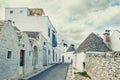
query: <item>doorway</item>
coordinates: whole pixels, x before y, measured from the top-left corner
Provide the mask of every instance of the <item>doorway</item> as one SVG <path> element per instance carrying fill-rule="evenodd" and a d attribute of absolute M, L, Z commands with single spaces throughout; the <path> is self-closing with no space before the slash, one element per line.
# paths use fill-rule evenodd
<path fill-rule="evenodd" d="M 25 50 L 20 50 L 20 60 L 19 67 L 20 65 L 19 70 L 19 74 L 22 75 L 24 74 L 24 70 L 25 60 Z"/>
<path fill-rule="evenodd" d="M 55 53 L 53 49 L 53 62 L 55 62 Z"/>
<path fill-rule="evenodd" d="M 62 62 L 64 62 L 64 54 L 62 57 Z"/>

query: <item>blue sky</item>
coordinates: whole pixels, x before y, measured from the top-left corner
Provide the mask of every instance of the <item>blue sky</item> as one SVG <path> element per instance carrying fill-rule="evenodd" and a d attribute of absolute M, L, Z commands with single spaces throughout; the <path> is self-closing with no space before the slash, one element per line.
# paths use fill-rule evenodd
<path fill-rule="evenodd" d="M 102 35 L 105 29 L 116 30 L 116 29 L 120 30 L 119 27 L 120 29 L 120 0 L 71 0 L 73 1 L 67 0 L 0 0 L 0 19 L 4 19 L 4 8 L 7 7 L 36 7 L 43 8 L 46 14 L 47 15 L 49 16 L 54 26 L 57 30 L 59 35 L 60 35 L 66 39 L 69 43 L 73 43 L 77 46 L 92 32 L 98 33 L 98 34 Z"/>

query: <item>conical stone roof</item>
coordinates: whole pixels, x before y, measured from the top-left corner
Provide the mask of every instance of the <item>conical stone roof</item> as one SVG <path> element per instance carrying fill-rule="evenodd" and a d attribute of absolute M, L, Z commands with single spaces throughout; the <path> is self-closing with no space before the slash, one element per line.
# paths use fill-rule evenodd
<path fill-rule="evenodd" d="M 67 49 L 66 53 L 67 52 L 75 51 L 75 49 L 73 45 L 72 45 Z"/>
<path fill-rule="evenodd" d="M 81 44 L 75 52 L 76 53 L 87 51 L 91 51 L 102 52 L 106 52 L 111 51 L 104 43 L 102 38 L 101 37 L 96 35 L 97 34 L 91 33 Z"/>

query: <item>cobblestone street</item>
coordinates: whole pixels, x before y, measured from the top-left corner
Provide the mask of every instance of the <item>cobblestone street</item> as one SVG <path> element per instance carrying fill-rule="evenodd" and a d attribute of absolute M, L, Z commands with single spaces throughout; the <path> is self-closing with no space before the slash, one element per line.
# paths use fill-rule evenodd
<path fill-rule="evenodd" d="M 30 78 L 27 80 L 65 80 L 68 68 L 69 64 L 64 64 L 66 63 L 62 64 L 63 63 L 59 64 L 58 64 L 42 72 L 37 75 Z"/>

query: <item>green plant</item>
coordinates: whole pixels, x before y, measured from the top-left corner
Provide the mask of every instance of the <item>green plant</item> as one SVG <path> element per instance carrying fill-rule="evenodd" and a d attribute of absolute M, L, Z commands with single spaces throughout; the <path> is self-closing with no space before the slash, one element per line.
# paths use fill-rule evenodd
<path fill-rule="evenodd" d="M 88 77 L 90 80 L 91 78 L 87 73 L 86 71 L 82 72 L 77 72 L 73 74 L 78 74 L 84 77 Z"/>

